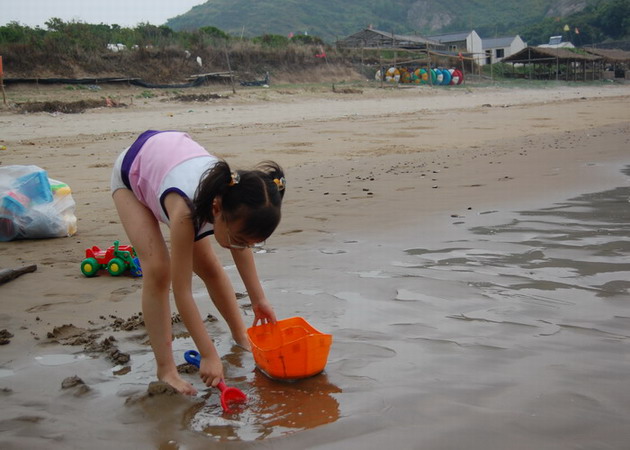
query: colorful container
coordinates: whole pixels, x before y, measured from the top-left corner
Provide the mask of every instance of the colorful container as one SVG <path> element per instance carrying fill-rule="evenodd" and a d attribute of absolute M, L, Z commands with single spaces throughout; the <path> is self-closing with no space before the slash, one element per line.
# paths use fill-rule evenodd
<path fill-rule="evenodd" d="M 332 335 L 323 333 L 314 328 L 304 319 L 299 316 L 278 321 L 274 324 L 265 324 L 252 327 L 247 330 L 249 340 L 257 367 L 264 373 L 271 378 L 283 380 L 294 380 L 309 377 L 317 374 L 324 370 L 332 341 Z"/>
<path fill-rule="evenodd" d="M 53 196 L 48 176 L 46 171 L 41 170 L 24 175 L 16 180 L 16 185 L 19 186 L 20 192 L 26 196 L 35 204 L 49 203 L 53 201 Z"/>
<path fill-rule="evenodd" d="M 0 215 L 0 242 L 5 242 L 10 241 L 16 238 L 19 232 L 19 228 L 15 221 L 13 216 L 7 215 Z"/>
<path fill-rule="evenodd" d="M 452 77 L 450 71 L 447 69 L 441 69 L 441 70 L 443 76 L 442 85 L 449 85 L 451 82 Z"/>
<path fill-rule="evenodd" d="M 419 70 L 419 75 L 422 84 L 427 84 L 429 80 L 429 75 L 427 70 L 423 68 L 417 70 Z"/>
<path fill-rule="evenodd" d="M 463 83 L 464 79 L 463 73 L 458 69 L 455 69 L 451 74 L 451 85 L 459 85 Z"/>
<path fill-rule="evenodd" d="M 399 70 L 394 66 L 391 66 L 386 72 L 385 80 L 388 82 L 393 83 L 398 83 L 400 80 L 401 74 Z"/>

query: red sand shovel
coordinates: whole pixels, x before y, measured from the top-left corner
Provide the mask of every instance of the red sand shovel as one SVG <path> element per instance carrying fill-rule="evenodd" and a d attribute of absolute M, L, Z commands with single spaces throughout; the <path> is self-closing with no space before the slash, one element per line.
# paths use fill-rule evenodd
<path fill-rule="evenodd" d="M 240 389 L 233 387 L 228 387 L 222 379 L 217 386 L 221 392 L 220 399 L 222 407 L 225 412 L 230 413 L 230 405 L 233 403 L 243 403 L 247 401 L 247 397 Z M 194 350 L 188 350 L 184 355 L 187 362 L 196 366 L 196 367 L 200 367 L 201 359 L 200 354 Z"/>

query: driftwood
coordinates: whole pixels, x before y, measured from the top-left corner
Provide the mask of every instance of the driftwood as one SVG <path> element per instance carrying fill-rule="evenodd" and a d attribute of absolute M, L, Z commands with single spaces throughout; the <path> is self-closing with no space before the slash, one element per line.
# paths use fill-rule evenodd
<path fill-rule="evenodd" d="M 37 265 L 31 265 L 13 269 L 4 269 L 0 270 L 0 284 L 3 284 L 12 280 L 24 274 L 33 272 L 37 270 Z"/>

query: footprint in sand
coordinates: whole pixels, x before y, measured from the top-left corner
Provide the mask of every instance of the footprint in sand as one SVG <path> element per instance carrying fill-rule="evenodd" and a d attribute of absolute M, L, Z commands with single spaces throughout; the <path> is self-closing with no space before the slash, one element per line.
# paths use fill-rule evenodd
<path fill-rule="evenodd" d="M 93 300 L 87 300 L 83 301 L 77 300 L 70 301 L 64 301 L 52 303 L 46 303 L 34 306 L 26 309 L 26 312 L 32 313 L 35 312 L 47 311 L 58 306 L 70 304 L 75 305 L 90 303 Z M 68 295 L 62 294 L 46 294 L 47 297 L 63 296 L 68 297 Z"/>
<path fill-rule="evenodd" d="M 133 287 L 125 287 L 117 289 L 111 292 L 110 299 L 110 301 L 114 302 L 118 302 L 124 299 L 126 296 L 135 292 L 139 289 L 138 288 L 137 285 Z"/>

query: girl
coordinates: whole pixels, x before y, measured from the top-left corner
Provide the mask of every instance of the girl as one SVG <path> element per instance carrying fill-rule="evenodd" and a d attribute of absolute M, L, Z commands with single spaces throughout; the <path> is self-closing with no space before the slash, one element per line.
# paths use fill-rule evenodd
<path fill-rule="evenodd" d="M 200 377 L 207 386 L 216 386 L 224 376 L 221 360 L 205 327 L 192 295 L 192 272 L 196 273 L 203 281 L 213 302 L 226 321 L 237 344 L 249 349 L 245 327 L 231 283 L 211 246 L 209 237 L 212 233 L 220 246 L 229 249 L 251 300 L 255 316 L 254 323 L 276 323 L 276 318 L 272 306 L 266 298 L 258 278 L 251 248 L 265 241 L 278 226 L 285 183 L 282 169 L 273 162 L 262 163 L 256 170 L 232 172 L 227 163 L 211 155 L 185 133 L 173 131 L 146 131 L 116 160 L 112 177 L 112 195 L 123 226 L 141 261 L 143 273 L 142 310 L 151 345 L 156 358 L 158 379 L 168 383 L 182 393 L 193 395 L 197 391 L 178 374 L 172 351 L 171 313 L 169 303 L 169 290 L 172 285 L 176 306 L 201 356 Z M 159 222 L 166 223 L 170 229 L 171 256 L 160 229 Z"/>

